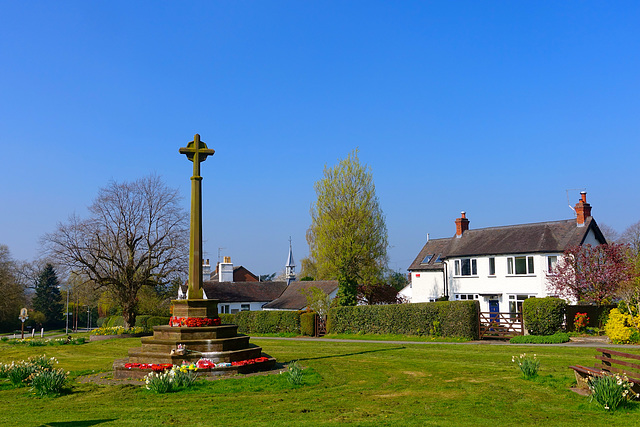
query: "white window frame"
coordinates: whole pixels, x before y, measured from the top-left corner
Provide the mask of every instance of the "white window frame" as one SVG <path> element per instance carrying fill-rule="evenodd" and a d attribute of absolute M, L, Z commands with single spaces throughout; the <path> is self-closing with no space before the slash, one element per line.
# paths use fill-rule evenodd
<path fill-rule="evenodd" d="M 556 267 L 559 260 L 559 256 L 557 255 L 548 255 L 547 258 L 547 274 L 549 275 L 553 275 L 553 269 Z"/>
<path fill-rule="evenodd" d="M 522 256 L 511 256 L 507 257 L 507 275 L 512 276 L 531 276 L 535 275 L 535 270 L 534 263 L 535 261 L 533 256 L 529 255 Z M 525 272 L 518 273 L 517 270 L 518 265 L 515 260 L 524 259 L 525 265 Z"/>
<path fill-rule="evenodd" d="M 478 277 L 477 270 L 477 258 L 463 258 L 461 259 L 456 259 L 454 262 L 454 276 L 459 277 Z M 463 262 L 468 260 L 469 266 L 468 264 L 469 274 L 464 274 L 463 267 L 464 267 Z"/>

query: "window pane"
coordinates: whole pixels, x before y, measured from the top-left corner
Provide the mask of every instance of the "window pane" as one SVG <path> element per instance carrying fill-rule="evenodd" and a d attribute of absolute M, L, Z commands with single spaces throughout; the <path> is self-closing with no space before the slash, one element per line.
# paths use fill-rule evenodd
<path fill-rule="evenodd" d="M 508 274 L 513 274 L 513 258 L 509 258 L 507 259 L 508 263 Z"/>
<path fill-rule="evenodd" d="M 460 262 L 461 261 L 457 260 L 455 262 L 455 275 L 458 276 L 460 275 Z"/>
<path fill-rule="evenodd" d="M 477 261 L 476 259 L 472 259 L 471 262 L 471 274 L 473 275 L 477 275 Z"/>
<path fill-rule="evenodd" d="M 534 260 L 532 256 L 528 257 L 527 256 L 528 268 L 528 273 L 530 274 L 534 274 Z"/>
<path fill-rule="evenodd" d="M 462 259 L 461 262 L 461 275 L 463 276 L 467 276 L 471 275 L 471 272 L 470 259 Z"/>
<path fill-rule="evenodd" d="M 550 272 L 555 268 L 557 261 L 557 256 L 549 256 L 548 259 L 548 271 Z"/>
<path fill-rule="evenodd" d="M 495 258 L 489 258 L 489 274 L 491 275 L 495 275 Z"/>
<path fill-rule="evenodd" d="M 526 274 L 526 257 L 515 257 L 515 273 L 518 274 Z"/>

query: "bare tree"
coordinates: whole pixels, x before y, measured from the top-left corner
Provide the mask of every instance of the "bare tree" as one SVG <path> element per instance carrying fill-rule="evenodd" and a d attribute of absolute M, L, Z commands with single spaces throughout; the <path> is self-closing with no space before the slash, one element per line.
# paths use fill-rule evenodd
<path fill-rule="evenodd" d="M 99 190 L 98 196 L 89 208 L 90 216 L 86 219 L 82 219 L 73 214 L 66 223 L 59 223 L 56 231 L 44 236 L 43 240 L 49 255 L 58 262 L 95 284 L 96 288 L 108 288 L 122 308 L 125 323 L 130 326 L 135 325 L 138 301 L 137 296 L 142 286 L 166 285 L 175 275 L 183 273 L 188 261 L 188 217 L 179 204 L 180 199 L 177 190 L 169 188 L 156 176 L 152 175 L 135 181 L 122 183 L 112 182 L 106 187 Z"/>
<path fill-rule="evenodd" d="M 628 245 L 636 256 L 640 254 L 640 220 L 625 229 L 620 238 L 620 241 Z"/>
<path fill-rule="evenodd" d="M 598 225 L 598 227 L 604 236 L 608 244 L 609 243 L 617 243 L 620 238 L 620 233 L 618 232 L 612 227 L 606 224 L 603 223 Z"/>

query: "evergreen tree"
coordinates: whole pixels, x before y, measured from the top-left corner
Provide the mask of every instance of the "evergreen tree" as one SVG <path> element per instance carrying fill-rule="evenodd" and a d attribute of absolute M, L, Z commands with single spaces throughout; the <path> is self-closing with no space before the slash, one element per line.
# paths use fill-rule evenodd
<path fill-rule="evenodd" d="M 36 282 L 35 294 L 33 300 L 33 306 L 36 311 L 42 312 L 45 316 L 45 326 L 49 327 L 53 327 L 57 326 L 61 323 L 63 306 L 59 285 L 59 281 L 53 265 L 47 263 L 37 279 Z"/>

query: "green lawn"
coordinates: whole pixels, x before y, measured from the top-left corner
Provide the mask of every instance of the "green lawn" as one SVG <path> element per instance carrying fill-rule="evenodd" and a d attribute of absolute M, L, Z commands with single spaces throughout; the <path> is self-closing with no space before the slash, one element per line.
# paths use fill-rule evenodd
<path fill-rule="evenodd" d="M 200 381 L 193 390 L 154 396 L 141 387 L 124 385 L 106 386 L 73 382 L 72 393 L 56 398 L 36 398 L 26 389 L 9 389 L 8 383 L 0 379 L 0 424 L 9 426 L 172 425 L 305 425 L 353 423 L 357 425 L 578 425 L 639 425 L 640 409 L 637 404 L 610 415 L 595 404 L 569 390 L 574 381 L 573 374 L 567 367 L 573 364 L 593 365 L 595 349 L 560 346 L 503 346 L 470 344 L 356 343 L 275 340 L 255 338 L 251 341 L 282 362 L 299 360 L 301 365 L 309 368 L 306 385 L 299 387 L 290 386 L 281 375 L 244 378 L 236 377 L 219 381 Z M 59 366 L 77 375 L 93 371 L 110 371 L 113 359 L 124 357 L 128 348 L 139 346 L 141 339 L 132 338 L 94 342 L 79 346 L 25 347 L 0 343 L 0 363 L 44 353 L 59 359 Z M 533 381 L 523 380 L 511 357 L 523 352 L 536 353 L 541 363 L 540 377 Z M 636 348 L 628 352 L 640 353 Z"/>

